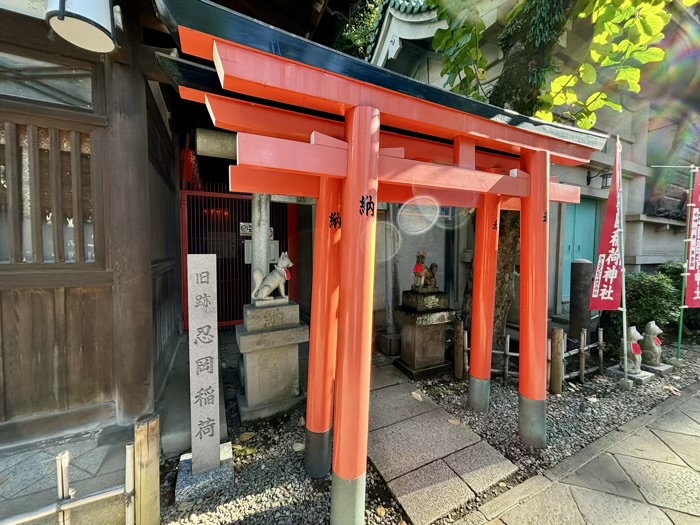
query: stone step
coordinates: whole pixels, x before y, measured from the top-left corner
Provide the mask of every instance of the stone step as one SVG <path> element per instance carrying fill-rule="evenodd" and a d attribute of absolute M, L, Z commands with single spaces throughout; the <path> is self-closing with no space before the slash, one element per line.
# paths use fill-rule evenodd
<path fill-rule="evenodd" d="M 518 468 L 467 427 L 437 405 L 410 382 L 373 390 L 371 394 L 370 409 L 369 457 L 414 525 L 427 525 L 474 499 L 477 494 L 485 492 L 516 472 Z"/>

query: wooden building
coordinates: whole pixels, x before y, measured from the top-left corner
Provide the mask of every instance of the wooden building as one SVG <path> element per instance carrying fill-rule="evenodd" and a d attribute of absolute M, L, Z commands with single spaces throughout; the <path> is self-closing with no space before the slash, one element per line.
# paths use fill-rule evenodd
<path fill-rule="evenodd" d="M 181 207 L 204 188 L 182 191 L 178 155 L 185 143 L 185 133 L 203 123 L 212 127 L 204 108 L 181 101 L 156 64 L 155 50 L 175 54 L 175 44 L 148 0 L 116 1 L 116 51 L 108 55 L 93 54 L 71 45 L 52 32 L 44 19 L 46 3 L 0 0 L 0 447 L 113 424 L 130 425 L 140 416 L 150 413 L 166 379 L 183 330 L 182 257 L 191 247 L 187 217 L 181 222 Z M 338 18 L 327 2 L 274 1 L 261 12 L 256 2 L 228 1 L 219 2 L 311 39 L 325 16 L 329 16 L 316 36 L 326 43 L 337 35 Z M 277 211 L 284 249 L 289 225 L 296 232 L 296 211 L 281 203 Z M 230 195 L 224 186 L 208 193 L 211 200 Z M 245 220 L 246 203 L 244 198 L 237 204 L 241 220 Z M 236 322 L 236 314 L 230 314 L 229 325 Z M 207 212 L 201 201 L 197 213 Z M 240 273 L 240 283 L 250 281 Z"/>

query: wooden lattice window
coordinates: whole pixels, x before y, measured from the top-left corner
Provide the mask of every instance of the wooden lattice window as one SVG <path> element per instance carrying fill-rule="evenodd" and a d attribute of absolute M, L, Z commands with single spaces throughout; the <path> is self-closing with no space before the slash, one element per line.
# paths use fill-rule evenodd
<path fill-rule="evenodd" d="M 90 136 L 77 131 L 4 122 L 0 124 L 0 263 L 17 263 L 90 262 L 95 260 L 95 248 L 90 160 L 91 146 Z"/>

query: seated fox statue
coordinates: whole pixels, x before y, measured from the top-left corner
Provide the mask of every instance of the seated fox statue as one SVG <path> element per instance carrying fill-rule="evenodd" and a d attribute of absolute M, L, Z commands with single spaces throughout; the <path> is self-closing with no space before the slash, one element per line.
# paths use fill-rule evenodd
<path fill-rule="evenodd" d="M 414 281 L 413 289 L 426 288 L 437 289 L 437 276 L 438 266 L 436 263 L 432 263 L 428 269 L 425 263 L 427 252 L 417 252 L 416 257 L 416 263 L 413 269 Z"/>
<path fill-rule="evenodd" d="M 633 325 L 632 327 L 628 327 L 627 334 L 627 342 L 628 348 L 626 352 L 622 349 L 623 345 L 620 346 L 620 369 L 624 368 L 624 360 L 627 359 L 627 363 L 628 373 L 635 375 L 640 374 L 641 370 L 642 356 L 642 350 L 639 341 L 643 339 L 643 337 Z"/>
<path fill-rule="evenodd" d="M 278 289 L 282 298 L 287 298 L 285 289 L 286 283 L 291 277 L 289 268 L 294 265 L 286 252 L 282 252 L 277 263 L 272 271 L 265 276 L 260 269 L 256 269 L 253 274 L 255 287 L 252 293 L 252 298 L 256 300 L 261 300 L 272 299 L 271 296 L 275 289 Z"/>
<path fill-rule="evenodd" d="M 641 344 L 642 352 L 642 362 L 647 365 L 656 366 L 661 365 L 661 354 L 662 350 L 661 345 L 661 341 L 658 336 L 664 332 L 656 325 L 655 321 L 651 321 L 646 324 L 644 331 L 644 336 Z"/>

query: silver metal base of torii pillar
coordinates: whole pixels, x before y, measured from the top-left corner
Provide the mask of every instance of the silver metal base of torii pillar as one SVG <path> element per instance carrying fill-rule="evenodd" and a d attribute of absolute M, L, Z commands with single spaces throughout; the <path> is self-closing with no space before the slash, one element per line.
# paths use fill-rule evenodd
<path fill-rule="evenodd" d="M 470 407 L 477 411 L 484 412 L 488 411 L 489 405 L 491 381 L 478 379 L 470 376 L 469 378 L 468 401 Z"/>
<path fill-rule="evenodd" d="M 519 397 L 519 435 L 522 442 L 536 448 L 546 448 L 547 444 L 546 433 L 546 400 L 530 400 L 521 395 Z"/>

